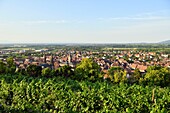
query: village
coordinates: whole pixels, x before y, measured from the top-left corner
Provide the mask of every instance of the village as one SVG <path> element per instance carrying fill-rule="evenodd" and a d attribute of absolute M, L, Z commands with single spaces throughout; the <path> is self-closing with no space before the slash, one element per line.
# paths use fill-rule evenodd
<path fill-rule="evenodd" d="M 125 49 L 119 48 L 101 48 L 103 49 L 95 48 L 96 49 L 86 47 L 86 49 L 85 49 L 81 47 L 77 48 L 70 46 L 72 47 L 66 47 L 62 48 L 62 47 L 55 49 L 57 48 L 52 48 L 50 47 L 41 49 L 31 48 L 20 48 L 1 49 L 0 52 L 0 60 L 1 60 L 5 63 L 6 63 L 6 59 L 10 56 L 14 56 L 13 59 L 15 63 L 17 68 L 16 69 L 20 68 L 21 69 L 25 69 L 30 65 L 35 65 L 40 66 L 43 68 L 41 69 L 46 68 L 48 67 L 55 70 L 60 67 L 67 65 L 72 67 L 74 69 L 78 63 L 80 63 L 83 58 L 92 58 L 100 67 L 100 71 L 107 73 L 110 68 L 116 66 L 122 68 L 129 75 L 133 74 L 134 70 L 137 69 L 139 70 L 141 74 L 145 74 L 148 67 L 148 66 L 152 66 L 154 65 L 159 66 L 166 67 L 170 68 L 170 55 L 162 52 L 152 51 L 146 51 L 146 49 L 124 48 Z"/>

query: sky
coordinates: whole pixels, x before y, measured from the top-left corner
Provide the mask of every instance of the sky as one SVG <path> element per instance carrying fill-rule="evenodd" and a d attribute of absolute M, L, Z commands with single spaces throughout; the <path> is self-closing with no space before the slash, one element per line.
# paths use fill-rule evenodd
<path fill-rule="evenodd" d="M 0 43 L 139 43 L 144 42 L 153 43 L 170 39 L 170 0 L 0 0 Z"/>

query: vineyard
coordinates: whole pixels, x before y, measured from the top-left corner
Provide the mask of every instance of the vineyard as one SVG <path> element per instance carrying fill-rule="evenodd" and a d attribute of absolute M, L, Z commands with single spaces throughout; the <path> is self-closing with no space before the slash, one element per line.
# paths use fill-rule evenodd
<path fill-rule="evenodd" d="M 104 81 L 98 81 L 93 83 L 89 81 L 79 81 L 73 80 L 69 78 L 58 77 L 50 78 L 39 77 L 35 78 L 26 76 L 16 75 L 0 75 L 0 112 L 7 113 L 11 112 L 12 113 L 16 113 L 31 112 L 38 113 L 42 112 L 49 113 L 49 112 L 56 113 L 62 112 L 65 113 L 76 112 L 74 113 L 85 112 L 90 112 L 88 113 L 97 112 L 116 112 L 114 113 L 123 112 L 132 113 L 139 112 L 143 113 L 148 112 L 156 113 L 160 112 L 164 113 L 165 112 L 170 112 L 170 88 L 166 87 L 162 88 L 158 86 L 145 86 L 133 84 L 134 85 L 126 84 L 112 84 L 103 80 Z"/>

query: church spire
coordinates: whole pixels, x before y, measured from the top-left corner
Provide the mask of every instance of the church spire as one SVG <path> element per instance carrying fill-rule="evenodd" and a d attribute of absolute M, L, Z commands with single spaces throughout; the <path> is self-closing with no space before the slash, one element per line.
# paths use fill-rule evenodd
<path fill-rule="evenodd" d="M 46 63 L 46 54 L 44 52 L 44 56 L 42 57 L 44 57 L 43 62 Z"/>
<path fill-rule="evenodd" d="M 72 57 L 70 53 L 68 56 L 68 63 L 70 64 L 72 61 Z"/>
<path fill-rule="evenodd" d="M 54 66 L 54 61 L 53 54 L 51 54 L 51 57 L 50 62 L 53 70 Z"/>

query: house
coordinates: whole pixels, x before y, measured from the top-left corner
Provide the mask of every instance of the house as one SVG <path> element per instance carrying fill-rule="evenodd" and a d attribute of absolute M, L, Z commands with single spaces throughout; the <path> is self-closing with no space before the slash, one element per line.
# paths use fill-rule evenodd
<path fill-rule="evenodd" d="M 141 73 L 145 73 L 147 68 L 147 66 L 133 63 L 134 64 L 129 65 L 132 70 L 139 69 L 139 70 Z"/>

